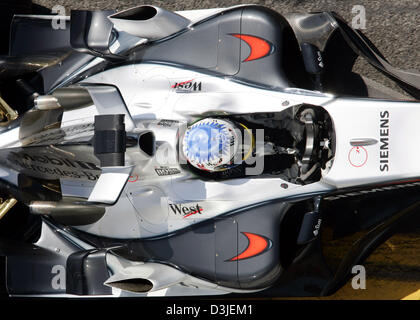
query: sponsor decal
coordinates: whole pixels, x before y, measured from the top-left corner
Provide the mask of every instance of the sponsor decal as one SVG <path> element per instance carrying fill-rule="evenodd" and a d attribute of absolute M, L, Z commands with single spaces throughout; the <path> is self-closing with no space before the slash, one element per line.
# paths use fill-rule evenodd
<path fill-rule="evenodd" d="M 317 52 L 318 58 L 317 56 L 318 65 L 320 68 L 324 68 L 323 60 L 322 59 L 321 53 L 322 52 L 318 51 Z"/>
<path fill-rule="evenodd" d="M 187 217 L 199 214 L 202 214 L 204 209 L 198 204 L 191 205 L 177 204 L 169 204 L 170 207 L 172 211 L 175 215 L 180 215 L 184 217 L 182 218 L 187 218 Z"/>
<path fill-rule="evenodd" d="M 266 40 L 252 35 L 238 34 L 229 34 L 243 41 L 248 45 L 250 49 L 250 53 L 247 58 L 241 62 L 246 62 L 260 59 L 266 57 L 274 52 L 274 46 L 270 42 Z"/>
<path fill-rule="evenodd" d="M 189 80 L 181 82 L 177 82 L 171 87 L 179 91 L 201 91 L 202 89 L 202 83 L 200 82 L 192 81 L 195 79 L 190 79 L 192 80 Z"/>
<path fill-rule="evenodd" d="M 389 111 L 383 111 L 381 112 L 380 113 L 380 165 L 379 167 L 381 172 L 389 171 L 389 118 L 390 114 Z"/>
<path fill-rule="evenodd" d="M 368 159 L 368 153 L 366 149 L 364 147 L 360 146 L 356 146 L 351 148 L 348 155 L 348 159 L 351 165 L 356 168 L 361 167 L 365 165 Z"/>
<path fill-rule="evenodd" d="M 24 141 L 26 146 L 33 145 L 33 146 L 37 145 L 41 145 L 46 142 L 48 142 L 48 145 L 53 145 L 63 141 L 64 137 L 69 137 L 86 136 L 91 134 L 94 129 L 94 123 L 86 123 L 82 124 L 58 129 L 53 129 L 40 132 L 25 138 L 24 137 Z"/>
<path fill-rule="evenodd" d="M 246 232 L 242 232 L 243 235 L 245 235 L 248 241 L 248 245 L 246 249 L 241 253 L 238 255 L 226 261 L 235 261 L 242 260 L 254 257 L 259 255 L 267 251 L 272 247 L 272 243 L 271 240 L 263 236 L 257 234 Z"/>
<path fill-rule="evenodd" d="M 36 162 L 44 164 L 48 164 L 58 166 L 64 166 L 70 168 L 76 168 L 92 170 L 102 170 L 93 163 L 78 160 L 68 159 L 61 157 L 55 157 L 47 155 L 31 155 L 27 153 L 23 153 L 11 152 L 10 154 L 17 158 L 18 158 L 32 162 Z"/>
<path fill-rule="evenodd" d="M 128 180 L 128 182 L 132 182 L 130 183 L 136 182 L 140 179 L 139 178 L 137 174 L 133 175 L 131 175 Z"/>
<path fill-rule="evenodd" d="M 317 222 L 317 223 L 314 227 L 314 228 L 313 232 L 314 236 L 318 236 L 322 221 L 322 219 L 318 219 Z"/>
<path fill-rule="evenodd" d="M 163 119 L 161 120 L 156 124 L 159 126 L 168 127 L 172 127 L 173 125 L 178 123 L 179 122 L 175 120 Z"/>
<path fill-rule="evenodd" d="M 166 176 L 173 175 L 181 173 L 181 172 L 178 168 L 162 167 L 157 167 L 159 168 L 155 168 L 157 175 L 162 176 Z"/>
<path fill-rule="evenodd" d="M 101 171 L 94 163 L 78 160 L 70 159 L 63 157 L 15 152 L 10 152 L 8 160 L 14 165 L 16 165 L 23 169 L 29 170 L 38 175 L 45 176 L 51 175 L 65 178 L 81 179 L 94 181 L 98 179 Z"/>

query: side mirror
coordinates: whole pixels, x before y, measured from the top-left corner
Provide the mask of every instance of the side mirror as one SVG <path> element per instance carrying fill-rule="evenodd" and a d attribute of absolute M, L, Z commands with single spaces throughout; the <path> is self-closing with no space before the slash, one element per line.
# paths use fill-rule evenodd
<path fill-rule="evenodd" d="M 73 49 L 82 52 L 105 58 L 114 59 L 122 59 L 122 57 L 117 55 L 112 54 L 109 48 L 114 39 L 113 26 L 112 22 L 107 17 L 115 11 L 96 11 L 76 10 L 72 10 L 70 20 L 70 43 Z"/>

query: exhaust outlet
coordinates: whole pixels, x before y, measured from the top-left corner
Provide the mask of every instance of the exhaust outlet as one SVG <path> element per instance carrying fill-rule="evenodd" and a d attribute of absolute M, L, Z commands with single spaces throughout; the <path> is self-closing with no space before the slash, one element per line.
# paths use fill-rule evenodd
<path fill-rule="evenodd" d="M 80 225 L 85 225 L 94 223 L 103 217 L 105 213 L 105 208 L 103 207 L 93 205 L 77 203 L 77 202 L 65 199 L 57 202 L 49 201 L 34 201 L 29 204 L 30 213 L 38 215 L 49 215 L 61 223 L 75 226 Z"/>
<path fill-rule="evenodd" d="M 145 38 L 151 41 L 162 39 L 178 32 L 188 27 L 191 21 L 178 14 L 161 8 L 156 6 L 144 5 L 119 12 L 108 17 L 114 25 L 116 29 L 138 37 Z"/>
<path fill-rule="evenodd" d="M 36 110 L 52 110 L 56 109 L 61 108 L 61 106 L 57 98 L 51 95 L 39 95 L 41 96 L 37 96 L 34 100 L 34 105 Z"/>

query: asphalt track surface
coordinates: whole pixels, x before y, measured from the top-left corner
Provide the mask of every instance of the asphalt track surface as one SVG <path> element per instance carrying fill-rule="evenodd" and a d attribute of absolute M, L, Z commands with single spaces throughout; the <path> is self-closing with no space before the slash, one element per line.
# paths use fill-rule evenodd
<path fill-rule="evenodd" d="M 281 1 L 268 0 L 240 1 L 218 0 L 149 1 L 129 0 L 33 0 L 34 3 L 50 8 L 56 5 L 63 5 L 68 13 L 72 9 L 83 9 L 96 10 L 115 9 L 120 10 L 143 4 L 152 4 L 171 10 L 185 10 L 224 7 L 228 7 L 233 5 L 253 3 L 267 6 L 281 13 L 294 12 L 335 11 L 350 23 L 356 15 L 351 9 L 356 5 L 363 5 L 366 13 L 366 29 L 362 30 L 393 65 L 406 70 L 420 70 L 420 0 L 398 0 L 394 1 L 380 0 L 316 0 L 312 1 L 304 0 L 287 0 Z M 365 290 L 353 290 L 350 280 L 340 291 L 330 297 L 321 299 L 420 299 L 420 232 L 409 234 L 397 234 L 377 249 L 365 262 L 367 283 Z M 368 65 L 362 62 L 358 62 L 356 67 L 374 80 L 387 84 L 391 83 Z M 336 245 L 332 243 L 325 249 L 332 253 L 339 253 L 345 244 Z M 350 238 L 347 242 L 352 243 L 355 239 Z"/>

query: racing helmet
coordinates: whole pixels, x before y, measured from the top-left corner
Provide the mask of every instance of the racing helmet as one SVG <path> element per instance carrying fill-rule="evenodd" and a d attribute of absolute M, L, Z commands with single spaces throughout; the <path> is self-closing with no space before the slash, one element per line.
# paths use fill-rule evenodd
<path fill-rule="evenodd" d="M 188 127 L 185 132 L 182 143 L 182 150 L 187 161 L 196 168 L 207 171 L 214 172 L 225 170 L 235 165 L 236 156 L 241 156 L 239 137 L 240 131 L 234 122 L 225 119 L 207 118 L 194 123 Z"/>

